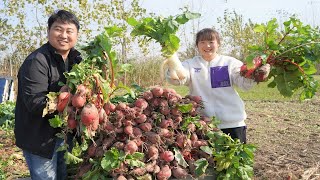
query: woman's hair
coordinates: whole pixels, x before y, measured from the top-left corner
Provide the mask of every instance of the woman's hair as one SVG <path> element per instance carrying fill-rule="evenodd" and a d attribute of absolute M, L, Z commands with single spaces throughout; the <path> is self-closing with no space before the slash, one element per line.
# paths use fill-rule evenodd
<path fill-rule="evenodd" d="M 57 11 L 56 11 L 49 17 L 48 22 L 48 28 L 50 29 L 53 23 L 57 21 L 71 23 L 75 25 L 78 31 L 79 31 L 80 27 L 78 19 L 74 14 L 68 11 L 64 10 L 59 10 Z"/>
<path fill-rule="evenodd" d="M 209 40 L 208 41 L 216 40 L 220 46 L 220 38 L 219 33 L 215 30 L 211 28 L 205 28 L 201 30 L 196 34 L 196 46 L 198 46 L 199 41 Z"/>

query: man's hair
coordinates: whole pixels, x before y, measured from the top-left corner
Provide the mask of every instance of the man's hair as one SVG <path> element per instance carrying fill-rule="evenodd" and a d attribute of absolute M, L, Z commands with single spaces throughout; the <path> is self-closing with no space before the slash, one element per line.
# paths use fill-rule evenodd
<path fill-rule="evenodd" d="M 196 34 L 196 46 L 198 45 L 199 41 L 210 40 L 208 41 L 216 40 L 220 46 L 220 42 L 221 40 L 219 34 L 217 31 L 211 28 L 205 28 L 201 30 Z"/>
<path fill-rule="evenodd" d="M 80 27 L 78 19 L 74 14 L 68 11 L 64 10 L 57 10 L 49 17 L 48 22 L 48 28 L 50 29 L 53 23 L 57 21 L 69 23 L 71 23 L 75 25 L 78 31 L 79 31 Z"/>

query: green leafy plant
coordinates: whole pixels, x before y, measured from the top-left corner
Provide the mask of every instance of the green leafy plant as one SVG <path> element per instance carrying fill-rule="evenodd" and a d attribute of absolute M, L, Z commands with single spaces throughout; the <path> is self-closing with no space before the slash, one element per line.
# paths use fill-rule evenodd
<path fill-rule="evenodd" d="M 234 140 L 228 135 L 221 132 L 216 132 L 210 131 L 206 134 L 209 138 L 209 146 L 203 146 L 202 150 L 214 157 L 215 163 L 216 179 L 220 180 L 237 179 L 251 179 L 253 176 L 253 166 L 254 152 L 256 148 L 254 145 L 241 143 L 238 139 Z"/>
<path fill-rule="evenodd" d="M 185 10 L 183 13 L 175 16 L 170 16 L 166 18 L 160 17 L 150 17 L 144 18 L 139 21 L 133 18 L 128 18 L 127 23 L 134 27 L 130 35 L 137 36 L 144 36 L 148 41 L 153 39 L 160 44 L 162 48 L 161 50 L 163 57 L 169 57 L 175 53 L 179 49 L 180 45 L 180 40 L 176 34 L 179 29 L 180 25 L 182 25 L 193 19 L 200 17 L 200 13 L 195 13 Z"/>
<path fill-rule="evenodd" d="M 272 68 L 268 78 L 274 78 L 268 86 L 273 88 L 276 87 L 283 96 L 290 97 L 296 92 L 301 89 L 300 98 L 302 100 L 312 98 L 315 94 L 319 85 L 317 81 L 312 76 L 316 71 L 315 65 L 320 62 L 320 40 L 319 42 L 320 35 L 319 30 L 308 25 L 304 25 L 300 20 L 292 16 L 289 20 L 283 23 L 284 31 L 278 31 L 279 25 L 275 18 L 264 24 L 255 25 L 254 31 L 263 35 L 264 39 L 264 44 L 250 46 L 250 53 L 251 55 L 246 58 L 246 65 L 249 70 L 253 70 L 264 64 L 270 64 Z"/>
<path fill-rule="evenodd" d="M 14 111 L 15 107 L 15 103 L 11 101 L 7 101 L 0 104 L 0 126 L 4 129 L 8 129 L 8 130 L 13 128 L 14 126 L 14 122 L 15 116 Z"/>
<path fill-rule="evenodd" d="M 161 45 L 162 56 L 166 58 L 166 59 L 162 65 L 161 72 L 161 78 L 164 78 L 164 74 L 166 70 L 169 70 L 171 79 L 180 80 L 186 78 L 186 73 L 183 68 L 181 63 L 176 53 L 180 46 L 180 40 L 176 34 L 179 29 L 180 25 L 187 23 L 190 20 L 200 17 L 200 13 L 192 13 L 186 8 L 183 13 L 179 15 L 174 16 L 170 16 L 166 18 L 160 17 L 151 17 L 143 18 L 140 22 L 133 18 L 128 18 L 127 22 L 135 28 L 131 31 L 131 35 L 136 36 L 143 36 L 148 40 L 154 40 Z"/>

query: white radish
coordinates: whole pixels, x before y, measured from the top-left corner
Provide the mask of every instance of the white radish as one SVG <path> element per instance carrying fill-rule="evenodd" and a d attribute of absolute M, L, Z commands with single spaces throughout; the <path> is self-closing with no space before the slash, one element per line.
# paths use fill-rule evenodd
<path fill-rule="evenodd" d="M 161 69 L 162 77 L 164 77 L 164 75 L 168 70 L 169 72 L 169 77 L 174 80 L 182 80 L 186 78 L 187 74 L 187 73 L 178 57 L 177 53 L 174 53 L 174 54 L 166 59 L 162 65 Z"/>

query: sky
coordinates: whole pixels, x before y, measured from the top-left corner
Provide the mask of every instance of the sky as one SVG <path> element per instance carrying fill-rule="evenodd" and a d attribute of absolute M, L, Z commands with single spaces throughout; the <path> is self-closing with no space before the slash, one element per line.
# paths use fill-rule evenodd
<path fill-rule="evenodd" d="M 288 16 L 284 18 L 284 17 L 279 16 L 279 11 L 289 14 L 294 14 L 298 15 L 299 19 L 308 24 L 315 26 L 320 24 L 320 0 L 156 0 L 141 0 L 141 6 L 147 9 L 147 12 L 153 12 L 159 15 L 163 15 L 163 16 L 179 14 L 180 13 L 179 8 L 183 7 L 186 5 L 188 5 L 192 11 L 199 12 L 202 14 L 201 22 L 200 27 L 211 27 L 215 25 L 217 17 L 223 17 L 223 12 L 227 9 L 231 11 L 235 10 L 239 14 L 243 15 L 244 19 L 250 19 L 258 23 L 266 22 L 272 18 L 276 17 L 278 19 L 282 20 L 286 20 Z"/>
<path fill-rule="evenodd" d="M 222 18 L 226 9 L 230 12 L 235 11 L 238 15 L 242 15 L 245 22 L 246 22 L 250 19 L 254 23 L 265 23 L 276 17 L 279 23 L 289 20 L 290 16 L 294 14 L 306 25 L 308 24 L 315 27 L 320 25 L 320 0 L 141 0 L 140 6 L 146 9 L 148 13 L 154 13 L 166 17 L 169 15 L 176 15 L 181 13 L 180 8 L 188 6 L 190 11 L 201 13 L 200 23 L 197 31 L 203 28 L 215 27 L 219 33 L 219 29 L 220 25 L 216 22 L 218 17 Z M 180 43 L 182 50 L 195 40 L 191 32 L 187 37 L 181 39 Z M 190 21 L 186 25 L 187 33 L 192 31 Z"/>

